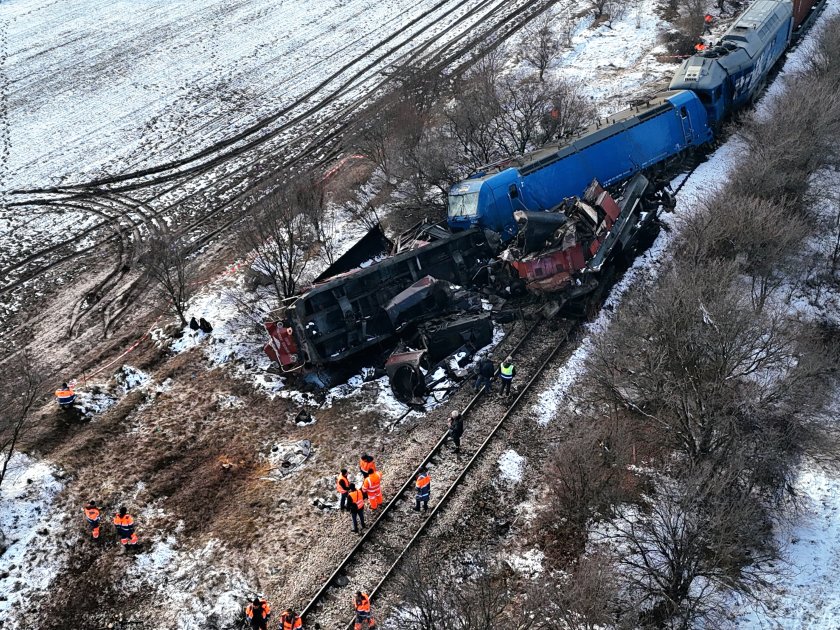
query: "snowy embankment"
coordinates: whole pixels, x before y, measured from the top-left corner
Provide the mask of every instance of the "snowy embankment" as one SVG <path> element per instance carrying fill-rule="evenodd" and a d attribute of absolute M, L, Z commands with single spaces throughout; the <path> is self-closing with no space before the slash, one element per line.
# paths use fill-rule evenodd
<path fill-rule="evenodd" d="M 12 456 L 6 476 L 0 489 L 0 617 L 11 621 L 15 629 L 14 620 L 36 596 L 47 594 L 56 575 L 60 572 L 66 561 L 64 542 L 73 540 L 73 535 L 67 531 L 67 515 L 57 513 L 53 506 L 56 497 L 65 488 L 60 473 L 47 462 L 35 460 L 19 453 Z"/>
<path fill-rule="evenodd" d="M 840 482 L 836 470 L 826 470 L 806 461 L 793 488 L 802 502 L 803 511 L 789 529 L 776 533 L 786 552 L 785 565 L 780 575 L 769 577 L 771 585 L 763 599 L 766 607 L 760 608 L 749 604 L 733 607 L 731 623 L 746 628 L 836 628 L 840 617 L 840 591 L 835 584 L 840 565 L 840 520 L 838 516 L 838 493 Z M 585 378 L 584 362 L 597 335 L 609 334 L 610 322 L 626 294 L 647 285 L 659 275 L 660 262 L 666 262 L 681 227 L 680 219 L 703 210 L 703 199 L 724 183 L 731 168 L 738 160 L 742 147 L 737 139 L 732 139 L 717 150 L 690 177 L 680 192 L 674 215 L 663 217 L 669 229 L 661 234 L 651 249 L 637 260 L 613 290 L 603 310 L 595 321 L 587 325 L 587 334 L 578 350 L 558 371 L 552 385 L 543 393 L 534 411 L 541 425 L 575 412 L 572 395 L 575 382 Z M 835 3 L 828 7 L 812 31 L 787 58 L 782 71 L 759 102 L 755 113 L 760 117 L 768 112 L 770 104 L 785 90 L 785 75 L 802 69 L 810 54 L 810 45 L 823 29 L 828 19 L 840 12 L 840 7 Z M 837 296 L 823 295 L 821 312 L 808 298 L 794 296 L 789 306 L 793 314 L 807 320 L 816 317 L 838 321 Z M 826 422 L 834 422 L 840 412 L 840 395 L 826 412 Z M 825 243 L 810 243 L 815 248 L 824 247 Z"/>

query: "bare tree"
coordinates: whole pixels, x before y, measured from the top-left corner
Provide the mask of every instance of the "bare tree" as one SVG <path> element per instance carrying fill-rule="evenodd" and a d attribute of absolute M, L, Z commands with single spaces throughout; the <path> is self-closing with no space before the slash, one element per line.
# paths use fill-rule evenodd
<path fill-rule="evenodd" d="M 159 233 L 152 237 L 147 243 L 146 249 L 140 260 L 146 275 L 151 281 L 159 299 L 171 313 L 177 315 L 182 326 L 186 326 L 186 305 L 195 290 L 195 268 L 188 259 L 190 248 L 183 238 L 171 234 Z"/>
<path fill-rule="evenodd" d="M 720 596 L 734 592 L 746 597 L 755 597 L 771 569 L 769 563 L 778 557 L 763 506 L 731 475 L 705 468 L 692 471 L 685 479 L 661 481 L 656 494 L 639 510 L 628 506 L 616 521 L 616 533 L 606 536 L 628 550 L 618 560 L 624 567 L 623 575 L 640 611 L 642 625 L 687 628 L 702 618 L 712 625 L 720 623 L 726 600 Z"/>
<path fill-rule="evenodd" d="M 23 352 L 18 359 L 12 362 L 4 377 L 4 386 L 0 395 L 0 487 L 7 474 L 9 464 L 21 439 L 29 425 L 31 414 L 36 404 L 44 382 L 44 377 L 27 353 Z"/>
<path fill-rule="evenodd" d="M 552 28 L 557 20 L 557 15 L 551 8 L 542 14 L 526 27 L 521 43 L 521 52 L 523 59 L 535 68 L 538 72 L 539 81 L 543 81 L 544 75 L 549 66 L 559 55 L 561 48 L 560 40 Z"/>
<path fill-rule="evenodd" d="M 540 124 L 541 133 L 537 140 L 540 145 L 553 141 L 564 140 L 579 132 L 596 119 L 596 111 L 592 102 L 586 95 L 581 85 L 573 81 L 561 79 L 557 79 L 550 87 L 546 94 L 547 102 Z"/>
<path fill-rule="evenodd" d="M 476 73 L 456 84 L 453 104 L 446 109 L 445 114 L 446 121 L 445 128 L 449 135 L 457 141 L 469 167 L 474 169 L 506 156 L 499 152 L 495 124 L 502 110 L 495 89 L 497 76 L 489 70 Z"/>
<path fill-rule="evenodd" d="M 335 258 L 336 248 L 336 220 L 335 213 L 329 207 L 326 201 L 325 187 L 323 178 L 313 172 L 307 172 L 295 176 L 292 188 L 295 203 L 310 226 L 320 255 L 327 264 L 332 264 Z"/>
<path fill-rule="evenodd" d="M 279 302 L 295 293 L 300 279 L 310 260 L 310 249 L 313 239 L 311 223 L 303 213 L 301 207 L 302 199 L 306 199 L 298 187 L 287 184 L 281 184 L 260 202 L 248 218 L 243 234 L 244 241 L 258 255 L 253 267 L 269 279 Z"/>

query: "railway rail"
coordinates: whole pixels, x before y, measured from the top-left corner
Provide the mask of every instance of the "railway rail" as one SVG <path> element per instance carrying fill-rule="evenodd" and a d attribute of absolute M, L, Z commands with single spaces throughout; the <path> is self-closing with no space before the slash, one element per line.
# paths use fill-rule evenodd
<path fill-rule="evenodd" d="M 421 538 L 424 532 L 446 505 L 475 464 L 483 455 L 500 430 L 516 412 L 534 384 L 549 366 L 563 347 L 577 324 L 574 320 L 558 320 L 559 330 L 547 331 L 545 320 L 536 320 L 507 354 L 520 357 L 517 361 L 520 377 L 529 374 L 528 379 L 509 405 L 505 406 L 496 399 L 490 399 L 483 389 L 473 396 L 461 412 L 470 441 L 483 439 L 477 448 L 461 457 L 441 454 L 447 434 L 441 437 L 381 510 L 367 514 L 377 516 L 358 541 L 322 584 L 315 594 L 302 609 L 301 615 L 308 627 L 337 628 L 352 628 L 353 620 L 345 621 L 353 592 L 364 589 L 374 598 L 398 568 L 405 556 Z M 414 500 L 414 483 L 417 475 L 426 466 L 433 467 L 433 502 L 424 519 L 412 510 Z"/>

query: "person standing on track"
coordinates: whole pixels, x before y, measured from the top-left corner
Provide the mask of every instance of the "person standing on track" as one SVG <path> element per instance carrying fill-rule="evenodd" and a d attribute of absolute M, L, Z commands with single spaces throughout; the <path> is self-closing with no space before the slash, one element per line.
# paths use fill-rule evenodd
<path fill-rule="evenodd" d="M 365 529 L 364 514 L 364 494 L 361 490 L 357 490 L 354 483 L 349 483 L 348 494 L 349 502 L 348 506 L 350 510 L 353 526 L 353 533 L 359 533 L 359 530 L 357 520 L 361 523 L 361 528 Z"/>
<path fill-rule="evenodd" d="M 420 512 L 421 502 L 425 513 L 428 509 L 428 504 L 430 499 L 431 483 L 431 476 L 425 468 L 418 474 L 416 481 L 416 494 L 414 511 Z"/>
<path fill-rule="evenodd" d="M 253 601 L 245 607 L 245 615 L 252 630 L 268 630 L 268 623 L 271 613 L 271 609 L 269 604 L 266 599 L 258 597 L 254 597 Z"/>
<path fill-rule="evenodd" d="M 713 19 L 714 19 L 712 15 L 707 13 L 704 17 L 704 28 L 703 35 L 707 34 L 712 35 L 711 28 L 713 23 Z"/>
<path fill-rule="evenodd" d="M 375 621 L 371 615 L 370 599 L 367 593 L 357 591 L 353 599 L 355 614 L 355 619 L 354 630 L 372 629 L 376 627 Z"/>
<path fill-rule="evenodd" d="M 91 535 L 93 540 L 98 540 L 100 535 L 100 528 L 101 522 L 100 511 L 92 499 L 83 509 L 87 522 L 91 530 Z"/>
<path fill-rule="evenodd" d="M 495 368 L 493 362 L 486 357 L 479 362 L 477 370 L 477 377 L 474 386 L 474 391 L 480 392 L 483 386 L 487 393 L 492 393 L 492 380 L 495 375 Z"/>
<path fill-rule="evenodd" d="M 511 356 L 507 356 L 500 366 L 501 395 L 506 396 L 510 396 L 510 390 L 513 378 L 517 372 Z"/>
<path fill-rule="evenodd" d="M 340 496 L 340 510 L 344 510 L 347 509 L 348 491 L 350 483 L 348 477 L 348 473 L 347 469 L 341 469 L 340 475 L 336 478 L 336 489 Z"/>
<path fill-rule="evenodd" d="M 362 490 L 369 500 L 369 505 L 371 510 L 375 510 L 382 504 L 382 493 L 381 486 L 382 476 L 379 471 L 375 470 L 365 478 L 362 485 Z"/>
<path fill-rule="evenodd" d="M 359 467 L 363 477 L 366 477 L 376 470 L 376 465 L 372 456 L 368 454 L 365 454 L 360 457 Z"/>
<path fill-rule="evenodd" d="M 450 438 L 455 444 L 454 453 L 460 453 L 460 439 L 463 433 L 463 420 L 460 413 L 457 411 L 452 411 L 450 415 L 448 431 L 444 439 L 444 444 L 448 443 Z"/>

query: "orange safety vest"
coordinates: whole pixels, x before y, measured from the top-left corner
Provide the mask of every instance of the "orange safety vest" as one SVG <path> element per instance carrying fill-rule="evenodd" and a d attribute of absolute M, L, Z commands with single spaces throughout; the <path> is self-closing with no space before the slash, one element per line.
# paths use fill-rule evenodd
<path fill-rule="evenodd" d="M 381 495 L 381 473 L 374 471 L 367 477 L 365 479 L 362 486 L 364 491 L 371 497 L 376 497 Z"/>
<path fill-rule="evenodd" d="M 362 472 L 369 474 L 376 471 L 376 466 L 374 461 L 367 462 L 363 459 L 360 459 L 359 465 Z"/>
<path fill-rule="evenodd" d="M 283 617 L 281 618 L 282 622 L 282 630 L 293 630 L 302 628 L 302 621 L 299 615 L 295 615 L 290 620 L 288 615 L 284 613 Z"/>
<path fill-rule="evenodd" d="M 347 477 L 342 474 L 337 478 L 336 483 L 336 490 L 341 494 L 345 494 L 347 491 L 346 487 L 349 487 L 349 481 Z M 342 481 L 344 482 L 344 486 L 342 488 Z"/>
<path fill-rule="evenodd" d="M 365 593 L 362 593 L 360 598 L 356 599 L 354 595 L 354 603 L 356 612 L 360 612 L 369 613 L 371 609 L 369 596 Z"/>
<path fill-rule="evenodd" d="M 417 493 L 427 495 L 429 494 L 428 490 L 424 491 L 430 484 L 431 478 L 430 474 L 426 474 L 418 477 L 416 483 L 416 488 L 421 492 Z"/>
<path fill-rule="evenodd" d="M 121 527 L 129 527 L 134 525 L 133 519 L 131 515 L 127 514 L 122 518 L 118 513 L 114 518 L 114 525 Z"/>
<path fill-rule="evenodd" d="M 353 501 L 360 510 L 364 508 L 364 493 L 360 490 L 349 491 L 349 496 L 351 501 Z"/>
<path fill-rule="evenodd" d="M 261 598 L 260 601 L 261 605 L 259 611 L 263 620 L 267 619 L 271 611 L 270 606 L 267 600 Z M 254 613 L 253 603 L 249 603 L 245 609 L 245 613 L 248 619 L 253 619 Z"/>
<path fill-rule="evenodd" d="M 83 509 L 86 517 L 90 522 L 94 523 L 98 523 L 100 519 L 100 513 L 99 509 L 94 507 L 92 508 L 84 507 Z"/>
<path fill-rule="evenodd" d="M 706 14 L 704 18 L 706 24 L 711 24 L 713 20 L 713 18 L 710 14 Z"/>
<path fill-rule="evenodd" d="M 698 43 L 694 47 L 697 52 L 701 52 L 701 51 L 705 50 L 706 46 L 702 43 Z"/>

